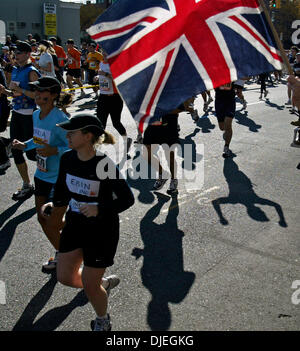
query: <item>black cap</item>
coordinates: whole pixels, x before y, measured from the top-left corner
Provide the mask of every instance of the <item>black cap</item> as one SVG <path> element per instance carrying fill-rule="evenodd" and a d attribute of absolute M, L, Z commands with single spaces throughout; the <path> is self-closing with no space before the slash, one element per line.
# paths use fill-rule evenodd
<path fill-rule="evenodd" d="M 57 41 L 57 38 L 55 37 L 50 37 L 49 40 L 52 41 Z"/>
<path fill-rule="evenodd" d="M 67 44 L 74 44 L 74 40 L 72 39 L 68 39 L 66 43 Z"/>
<path fill-rule="evenodd" d="M 31 47 L 29 43 L 23 41 L 19 41 L 16 46 L 18 51 L 23 52 L 29 52 L 33 51 L 31 49 Z"/>
<path fill-rule="evenodd" d="M 39 45 L 43 45 L 47 47 L 48 49 L 50 47 L 50 43 L 46 40 L 42 39 L 44 40 L 39 41 Z"/>
<path fill-rule="evenodd" d="M 60 83 L 57 78 L 51 77 L 40 77 L 37 81 L 31 82 L 30 81 L 29 86 L 33 88 L 33 90 L 38 90 L 42 91 L 49 90 L 54 93 L 58 93 L 58 95 L 61 91 L 61 87 Z"/>
<path fill-rule="evenodd" d="M 97 130 L 97 135 L 101 136 L 104 132 L 103 126 L 99 119 L 93 115 L 91 114 L 84 113 L 80 113 L 73 116 L 67 121 L 58 124 L 56 125 L 68 131 L 74 131 L 84 129 Z"/>

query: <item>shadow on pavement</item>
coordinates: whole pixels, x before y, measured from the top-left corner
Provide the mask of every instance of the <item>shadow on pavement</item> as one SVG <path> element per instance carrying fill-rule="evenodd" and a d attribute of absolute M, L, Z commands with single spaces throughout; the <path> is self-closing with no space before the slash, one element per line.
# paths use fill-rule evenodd
<path fill-rule="evenodd" d="M 221 205 L 232 204 L 236 204 L 240 203 L 246 207 L 249 217 L 257 221 L 264 222 L 269 221 L 269 220 L 264 211 L 256 205 L 266 205 L 274 207 L 279 217 L 279 221 L 278 224 L 283 227 L 287 227 L 287 226 L 281 206 L 275 202 L 259 197 L 254 191 L 252 182 L 246 175 L 246 174 L 239 170 L 238 165 L 230 158 L 226 158 L 224 162 L 223 172 L 229 187 L 229 193 L 228 197 L 222 197 L 212 201 L 213 206 L 219 217 L 221 224 L 226 225 L 230 224 L 224 216 L 221 209 Z"/>
<path fill-rule="evenodd" d="M 257 124 L 251 119 L 248 116 L 248 111 L 246 111 L 244 110 L 242 114 L 241 111 L 236 111 L 235 116 L 236 123 L 240 124 L 241 125 L 247 126 L 251 132 L 258 132 L 259 130 L 262 126 Z"/>
<path fill-rule="evenodd" d="M 24 222 L 31 218 L 36 212 L 36 208 L 31 208 L 33 209 L 28 210 L 17 216 L 9 220 L 5 225 L 0 231 L 0 262 L 8 249 L 10 245 L 16 230 L 17 226 L 23 222 Z M 17 209 L 20 205 L 22 203 L 18 202 L 3 213 L 1 214 L 0 219 L 0 224 L 2 225 L 6 219 L 8 219 Z"/>
<path fill-rule="evenodd" d="M 172 197 L 165 223 L 159 224 L 153 222 L 159 215 L 164 204 L 170 200 L 170 197 L 159 193 L 155 193 L 157 197 L 158 201 L 146 214 L 141 221 L 140 226 L 141 236 L 144 243 L 144 249 L 134 248 L 132 254 L 138 260 L 142 255 L 144 259 L 141 274 L 143 285 L 149 290 L 152 295 L 152 299 L 149 303 L 148 308 L 147 320 L 151 330 L 158 331 L 168 330 L 172 322 L 172 318 L 168 303 L 178 304 L 186 297 L 195 279 L 195 273 L 184 271 L 182 241 L 184 233 L 178 229 L 177 220 L 179 210 L 177 196 Z"/>
<path fill-rule="evenodd" d="M 53 309 L 47 312 L 36 321 L 35 320 L 38 315 L 45 306 L 51 297 L 57 282 L 56 275 L 56 271 L 51 274 L 50 279 L 39 291 L 32 299 L 27 306 L 24 311 L 22 315 L 15 325 L 12 331 L 53 331 L 62 324 L 65 319 L 69 316 L 74 309 L 80 306 L 83 306 L 89 302 L 83 290 L 82 290 L 67 304 Z"/>

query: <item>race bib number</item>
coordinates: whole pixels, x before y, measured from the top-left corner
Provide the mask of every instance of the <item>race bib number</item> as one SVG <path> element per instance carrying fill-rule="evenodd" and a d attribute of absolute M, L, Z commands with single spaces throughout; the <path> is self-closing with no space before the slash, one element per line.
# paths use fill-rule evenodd
<path fill-rule="evenodd" d="M 37 168 L 42 172 L 47 172 L 47 157 L 43 157 L 39 155 L 36 156 L 37 162 Z"/>
<path fill-rule="evenodd" d="M 80 213 L 80 209 L 83 205 L 87 204 L 92 205 L 98 205 L 98 203 L 97 202 L 89 203 L 76 201 L 76 200 L 72 198 L 69 203 L 69 207 L 72 212 Z"/>
<path fill-rule="evenodd" d="M 100 181 L 97 181 L 85 179 L 68 174 L 66 176 L 66 183 L 70 191 L 77 194 L 84 195 L 90 197 L 97 197 L 99 194 L 100 185 Z"/>
<path fill-rule="evenodd" d="M 91 61 L 93 62 L 90 62 L 90 69 L 96 69 L 97 67 L 97 63 L 95 61 Z"/>
<path fill-rule="evenodd" d="M 100 92 L 113 93 L 112 83 L 111 79 L 104 76 L 100 76 L 99 80 L 99 84 Z"/>

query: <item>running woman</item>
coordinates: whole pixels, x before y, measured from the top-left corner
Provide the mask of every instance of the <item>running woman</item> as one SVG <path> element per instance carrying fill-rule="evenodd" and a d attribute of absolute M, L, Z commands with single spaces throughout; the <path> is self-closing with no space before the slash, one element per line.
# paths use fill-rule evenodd
<path fill-rule="evenodd" d="M 232 123 L 235 113 L 236 108 L 235 93 L 236 95 L 234 84 L 230 83 L 219 87 L 215 89 L 216 94 L 215 95 L 215 109 L 219 127 L 220 130 L 224 132 L 223 134 L 223 138 L 225 142 L 223 153 L 223 158 L 229 157 L 232 155 L 231 151 L 229 147 L 232 137 L 233 132 L 232 129 Z"/>
<path fill-rule="evenodd" d="M 113 77 L 112 77 L 109 64 L 107 60 L 107 54 L 103 51 L 102 53 L 103 57 L 103 61 L 100 62 L 99 76 L 93 79 L 99 79 L 99 87 L 100 93 L 97 102 L 97 116 L 101 122 L 105 130 L 107 122 L 109 114 L 110 116 L 114 127 L 119 133 L 123 137 L 124 147 L 128 152 L 132 143 L 132 139 L 127 137 L 127 133 L 125 128 L 121 121 L 121 115 L 123 107 L 123 101 L 113 81 Z"/>
<path fill-rule="evenodd" d="M 29 88 L 29 83 L 38 80 L 40 74 L 36 68 L 32 65 L 30 58 L 31 52 L 31 46 L 25 42 L 19 41 L 17 45 L 16 56 L 16 60 L 18 67 L 13 67 L 11 83 L 10 82 L 9 90 L 0 84 L 0 94 L 2 93 L 13 97 L 12 104 L 12 113 L 10 127 L 10 140 L 16 139 L 23 141 L 29 140 L 33 135 L 33 126 L 32 115 L 36 107 L 34 99 L 35 94 Z M 27 164 L 23 155 L 23 151 L 15 149 L 12 152 L 15 164 L 23 182 L 22 188 L 15 192 L 12 197 L 15 200 L 24 200 L 32 196 L 35 187 L 30 183 L 30 179 Z M 34 149 L 26 152 L 27 158 L 33 161 L 36 161 L 36 153 Z"/>
<path fill-rule="evenodd" d="M 113 144 L 113 137 L 103 129 L 101 122 L 95 116 L 88 114 L 76 114 L 68 121 L 57 125 L 66 131 L 71 151 L 66 152 L 61 158 L 59 174 L 54 193 L 52 212 L 50 218 L 52 231 L 58 234 L 63 224 L 63 217 L 68 207 L 65 219 L 65 224 L 61 232 L 59 253 L 58 257 L 57 274 L 58 281 L 65 285 L 77 288 L 84 288 L 85 292 L 95 311 L 97 316 L 92 325 L 94 331 L 106 331 L 111 329 L 110 317 L 107 311 L 107 289 L 103 288 L 102 278 L 106 268 L 113 265 L 119 238 L 119 213 L 124 211 L 134 204 L 134 196 L 125 180 L 121 178 L 118 169 L 107 156 L 95 150 L 100 137 L 104 137 L 103 143 Z M 83 262 L 83 269 L 79 268 Z"/>
<path fill-rule="evenodd" d="M 47 217 L 43 216 L 41 212 L 42 206 L 49 201 L 52 189 L 57 180 L 60 157 L 68 148 L 68 142 L 66 138 L 66 131 L 56 127 L 57 123 L 64 122 L 68 120 L 67 116 L 55 106 L 60 97 L 61 87 L 60 83 L 56 78 L 50 77 L 42 77 L 33 83 L 29 83 L 35 93 L 35 102 L 40 108 L 33 113 L 33 138 L 24 142 L 15 139 L 12 144 L 13 148 L 25 151 L 37 149 L 37 167 L 34 178 L 35 188 L 35 203 L 38 220 L 42 228 L 48 239 L 57 252 L 59 247 L 59 236 L 54 232 L 49 231 L 47 227 Z M 56 267 L 56 255 L 43 265 L 43 270 L 50 270 Z"/>

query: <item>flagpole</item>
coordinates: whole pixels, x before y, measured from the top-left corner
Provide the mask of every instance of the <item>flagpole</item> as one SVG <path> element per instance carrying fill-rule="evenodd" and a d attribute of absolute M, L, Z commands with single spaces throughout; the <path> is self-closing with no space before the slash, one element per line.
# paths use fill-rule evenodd
<path fill-rule="evenodd" d="M 258 1 L 264 12 L 269 25 L 272 31 L 274 38 L 279 49 L 284 63 L 286 66 L 290 75 L 293 75 L 294 73 L 291 66 L 289 62 L 286 54 L 282 45 L 281 41 L 275 28 L 273 24 L 268 10 L 265 4 L 264 0 L 258 0 Z"/>

